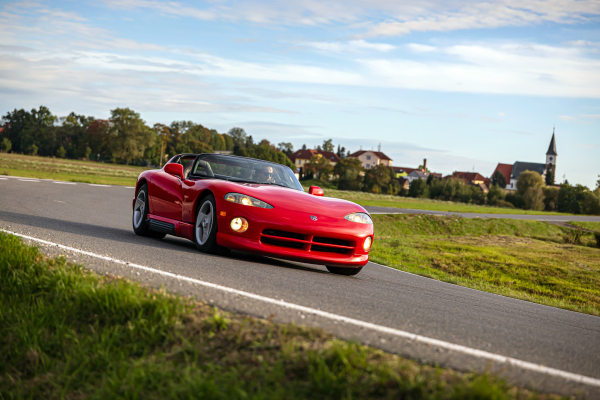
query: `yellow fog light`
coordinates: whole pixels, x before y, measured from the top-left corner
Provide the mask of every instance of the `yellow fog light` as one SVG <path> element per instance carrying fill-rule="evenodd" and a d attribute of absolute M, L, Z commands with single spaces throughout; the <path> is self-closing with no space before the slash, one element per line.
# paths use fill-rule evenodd
<path fill-rule="evenodd" d="M 364 242 L 363 247 L 365 252 L 368 252 L 370 249 L 372 243 L 372 239 L 371 237 L 367 237 Z"/>
<path fill-rule="evenodd" d="M 231 229 L 235 231 L 240 233 L 245 232 L 248 228 L 248 221 L 244 218 L 239 217 L 232 219 L 232 220 L 230 224 Z"/>

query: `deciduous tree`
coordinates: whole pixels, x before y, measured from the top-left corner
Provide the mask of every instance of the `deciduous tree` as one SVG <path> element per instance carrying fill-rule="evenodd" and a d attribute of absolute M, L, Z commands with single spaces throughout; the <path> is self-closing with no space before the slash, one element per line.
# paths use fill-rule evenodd
<path fill-rule="evenodd" d="M 128 108 L 117 108 L 111 111 L 110 123 L 111 149 L 114 157 L 125 160 L 127 165 L 134 159 L 142 156 L 145 149 L 153 144 L 155 139 L 154 133 L 145 123 L 141 118 L 139 114 Z"/>
<path fill-rule="evenodd" d="M 492 185 L 496 185 L 502 189 L 506 188 L 507 183 L 504 174 L 503 174 L 498 170 L 496 170 L 491 179 L 491 183 Z"/>

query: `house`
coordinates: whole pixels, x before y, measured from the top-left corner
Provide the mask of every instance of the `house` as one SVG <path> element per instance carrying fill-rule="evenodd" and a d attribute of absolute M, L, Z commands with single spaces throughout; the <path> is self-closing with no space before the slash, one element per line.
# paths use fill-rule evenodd
<path fill-rule="evenodd" d="M 330 163 L 334 167 L 339 161 L 339 157 L 333 152 L 319 150 L 309 149 L 302 149 L 296 151 L 288 157 L 294 164 L 298 168 L 302 168 L 305 164 L 310 162 L 311 157 L 316 155 L 321 157 L 325 157 Z"/>
<path fill-rule="evenodd" d="M 546 163 L 541 163 L 525 162 L 517 161 L 512 165 L 499 163 L 494 171 L 494 175 L 499 170 L 504 176 L 507 184 L 506 189 L 511 190 L 516 190 L 516 184 L 519 177 L 524 171 L 534 171 L 539 173 L 545 181 L 547 173 L 555 174 L 556 169 L 557 153 L 555 139 L 555 133 L 553 129 L 553 134 L 551 140 L 546 156 Z"/>
<path fill-rule="evenodd" d="M 452 178 L 461 180 L 467 183 L 471 183 L 476 184 L 485 183 L 489 179 L 484 177 L 480 174 L 475 172 L 460 172 L 456 171 L 451 175 L 444 177 L 444 179 Z"/>
<path fill-rule="evenodd" d="M 427 180 L 430 174 L 429 172 L 418 169 L 416 169 L 411 172 L 411 173 L 407 175 L 406 179 L 408 180 L 409 184 L 413 182 L 414 180 L 418 179 Z"/>
<path fill-rule="evenodd" d="M 394 161 L 382 152 L 378 151 L 361 150 L 347 156 L 350 158 L 356 158 L 360 160 L 362 164 L 363 168 L 368 169 L 372 168 L 380 164 L 390 167 L 392 166 L 392 161 Z"/>
<path fill-rule="evenodd" d="M 442 179 L 454 179 L 459 180 L 469 185 L 478 187 L 481 191 L 485 193 L 489 192 L 490 179 L 484 177 L 480 174 L 476 172 L 462 172 L 456 171 L 451 175 L 446 176 Z"/>
<path fill-rule="evenodd" d="M 393 166 L 391 167 L 394 171 L 394 174 L 396 178 L 406 177 L 412 172 L 416 170 L 420 170 L 418 168 L 398 167 Z"/>

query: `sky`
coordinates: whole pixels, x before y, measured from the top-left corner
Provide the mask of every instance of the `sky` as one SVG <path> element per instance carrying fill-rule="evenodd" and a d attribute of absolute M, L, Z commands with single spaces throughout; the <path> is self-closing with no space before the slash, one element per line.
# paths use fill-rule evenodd
<path fill-rule="evenodd" d="M 558 153 L 556 178 L 594 188 L 600 172 L 600 0 L 509 0 L 499 1 L 407 0 L 209 1 L 110 0 L 46 1 L 0 1 L 0 113 L 46 105 L 55 115 L 64 116 L 71 112 L 105 118 L 117 107 L 130 107 L 150 125 L 188 119 L 224 133 L 233 127 L 241 127 L 256 140 L 265 138 L 274 143 L 291 142 L 296 150 L 305 143 L 310 149 L 330 138 L 350 151 L 381 148 L 397 166 L 416 167 L 425 159 L 433 172 L 476 171 L 489 178 L 498 162 L 543 162 L 554 128 Z"/>

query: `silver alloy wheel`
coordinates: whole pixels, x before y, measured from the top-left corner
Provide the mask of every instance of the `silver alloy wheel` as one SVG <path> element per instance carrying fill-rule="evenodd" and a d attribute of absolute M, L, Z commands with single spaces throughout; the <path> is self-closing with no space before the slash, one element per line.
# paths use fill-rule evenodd
<path fill-rule="evenodd" d="M 139 228 L 142 222 L 144 216 L 145 206 L 145 194 L 144 190 L 140 190 L 137 195 L 134 207 L 133 218 L 134 227 Z"/>
<path fill-rule="evenodd" d="M 213 208 L 212 203 L 208 200 L 206 200 L 199 209 L 198 214 L 196 220 L 196 239 L 199 245 L 204 245 L 208 239 L 210 235 L 212 229 L 213 217 Z"/>

